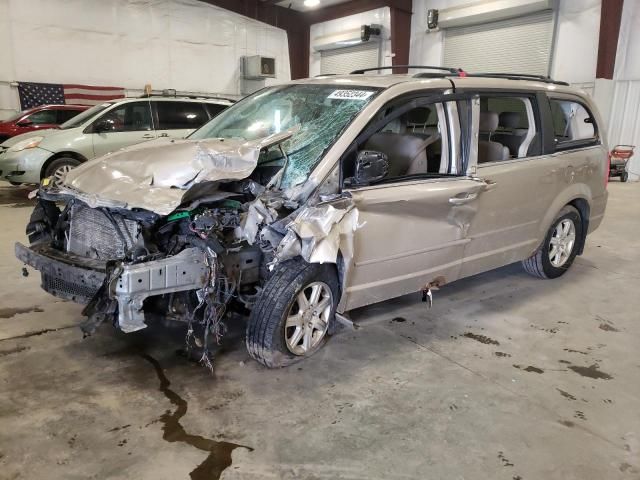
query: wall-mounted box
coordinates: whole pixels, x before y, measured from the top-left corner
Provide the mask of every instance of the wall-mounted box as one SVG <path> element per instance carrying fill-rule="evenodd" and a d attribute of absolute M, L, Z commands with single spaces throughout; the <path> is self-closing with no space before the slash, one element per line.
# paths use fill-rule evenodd
<path fill-rule="evenodd" d="M 243 57 L 243 69 L 242 74 L 245 79 L 255 79 L 276 78 L 276 62 L 275 58 L 256 55 L 254 56 L 247 56 Z"/>

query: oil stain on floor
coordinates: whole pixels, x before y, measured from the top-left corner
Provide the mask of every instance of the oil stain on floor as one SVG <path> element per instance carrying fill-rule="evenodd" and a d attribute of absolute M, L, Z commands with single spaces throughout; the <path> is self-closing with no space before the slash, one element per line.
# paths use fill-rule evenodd
<path fill-rule="evenodd" d="M 36 188 L 8 186 L 6 187 L 0 187 L 0 205 L 9 205 L 17 207 L 26 207 L 35 205 L 35 201 L 28 198 L 29 191 Z"/>
<path fill-rule="evenodd" d="M 160 364 L 156 359 L 147 354 L 141 356 L 152 365 L 160 382 L 159 389 L 170 402 L 176 407 L 175 412 L 167 411 L 159 418 L 163 425 L 163 440 L 172 443 L 176 442 L 185 443 L 198 449 L 209 453 L 205 460 L 190 472 L 190 479 L 195 480 L 214 480 L 219 479 L 222 473 L 232 462 L 231 452 L 237 448 L 245 448 L 251 452 L 254 448 L 223 441 L 217 441 L 200 436 L 187 433 L 179 420 L 187 413 L 188 405 L 186 401 L 170 388 L 170 382 L 164 373 Z"/>
<path fill-rule="evenodd" d="M 481 343 L 485 344 L 500 345 L 499 342 L 484 335 L 475 334 L 471 332 L 467 332 L 462 335 L 462 336 L 473 339 Z"/>
<path fill-rule="evenodd" d="M 595 379 L 600 379 L 609 380 L 613 378 L 612 376 L 602 371 L 600 371 L 597 364 L 594 364 L 588 367 L 572 365 L 567 366 L 569 369 L 582 376 Z"/>

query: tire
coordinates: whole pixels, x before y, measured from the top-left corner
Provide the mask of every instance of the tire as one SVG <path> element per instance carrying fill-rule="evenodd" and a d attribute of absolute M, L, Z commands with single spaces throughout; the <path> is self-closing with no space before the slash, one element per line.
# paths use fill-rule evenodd
<path fill-rule="evenodd" d="M 312 355 L 323 346 L 332 330 L 335 311 L 340 294 L 339 284 L 336 270 L 333 264 L 306 263 L 301 257 L 277 265 L 255 304 L 250 315 L 246 332 L 246 347 L 251 357 L 267 367 L 276 368 L 287 366 Z M 319 291 L 318 305 L 321 310 L 317 316 L 311 307 L 306 311 L 302 311 L 299 298 L 303 295 L 309 300 L 313 300 L 313 291 Z M 300 326 L 292 326 L 299 321 Z"/>
<path fill-rule="evenodd" d="M 76 159 L 69 157 L 61 157 L 52 161 L 45 169 L 43 178 L 54 177 L 53 183 L 57 186 L 61 184 L 63 177 L 68 171 L 76 167 L 82 163 Z"/>
<path fill-rule="evenodd" d="M 53 230 L 58 220 L 60 212 L 54 203 L 49 201 L 39 200 L 36 205 L 30 217 L 30 220 L 26 228 L 26 232 L 31 246 L 42 244 L 50 244 L 53 239 Z"/>
<path fill-rule="evenodd" d="M 628 172 L 622 172 L 620 176 L 620 181 L 623 182 L 627 182 L 628 178 Z"/>
<path fill-rule="evenodd" d="M 551 279 L 556 278 L 564 274 L 572 264 L 579 249 L 580 244 L 585 239 L 581 237 L 582 227 L 582 222 L 581 217 L 577 209 L 571 206 L 567 205 L 560 212 L 547 233 L 541 246 L 534 252 L 532 256 L 522 262 L 524 268 L 526 272 L 534 276 L 545 279 Z M 556 230 L 561 224 L 566 225 L 571 221 L 573 225 L 573 241 L 570 247 L 565 244 L 566 257 L 554 257 L 555 261 L 552 261 L 552 239 L 557 238 L 556 234 Z M 567 239 L 571 239 L 571 235 L 567 235 Z M 567 253 L 566 248 L 570 248 Z"/>

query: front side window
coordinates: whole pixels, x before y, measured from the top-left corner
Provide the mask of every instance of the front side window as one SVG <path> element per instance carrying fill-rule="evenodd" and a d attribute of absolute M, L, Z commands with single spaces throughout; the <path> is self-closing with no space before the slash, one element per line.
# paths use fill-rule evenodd
<path fill-rule="evenodd" d="M 550 104 L 556 148 L 562 149 L 566 145 L 570 143 L 573 146 L 579 146 L 576 144 L 588 144 L 593 143 L 596 139 L 596 134 L 595 121 L 593 117 L 584 105 L 576 101 L 550 98 Z"/>
<path fill-rule="evenodd" d="M 445 105 L 441 103 L 432 103 L 406 110 L 403 104 L 398 105 L 387 112 L 388 121 L 383 120 L 384 125 L 368 137 L 358 148 L 358 152 L 372 152 L 383 154 L 388 164 L 388 170 L 384 178 L 380 178 L 367 184 L 398 181 L 422 175 L 444 173 L 448 171 L 448 156 L 447 149 L 442 147 L 447 145 L 446 132 Z M 355 169 L 356 155 L 343 161 L 343 178 L 347 179 L 348 183 L 358 182 L 358 178 L 351 178 L 356 174 Z"/>
<path fill-rule="evenodd" d="M 36 112 L 28 116 L 27 119 L 29 121 L 34 125 L 56 124 L 56 110 L 41 110 L 43 111 Z"/>
<path fill-rule="evenodd" d="M 106 102 L 101 104 L 94 106 L 82 112 L 75 116 L 71 119 L 62 124 L 59 128 L 64 130 L 65 129 L 75 128 L 80 126 L 84 124 L 87 120 L 97 116 L 99 113 L 112 106 L 114 102 Z"/>
<path fill-rule="evenodd" d="M 143 131 L 152 130 L 151 116 L 148 102 L 129 102 L 113 109 L 102 116 L 99 121 L 102 126 L 108 127 L 103 131 L 116 132 Z"/>
<path fill-rule="evenodd" d="M 155 102 L 158 118 L 158 130 L 181 129 L 194 129 L 198 128 L 208 121 L 209 118 L 204 108 L 203 104 L 195 102 L 163 101 Z"/>
<path fill-rule="evenodd" d="M 254 140 L 295 128 L 295 134 L 281 145 L 287 156 L 286 163 L 280 182 L 280 188 L 287 188 L 303 183 L 321 159 L 324 153 L 334 142 L 360 111 L 372 100 L 379 89 L 366 87 L 329 85 L 303 84 L 269 88 L 261 91 L 233 105 L 191 135 L 189 139 L 222 138 L 235 138 L 247 140 Z M 273 149 L 261 157 L 259 164 L 283 166 L 286 160 L 277 149 Z"/>

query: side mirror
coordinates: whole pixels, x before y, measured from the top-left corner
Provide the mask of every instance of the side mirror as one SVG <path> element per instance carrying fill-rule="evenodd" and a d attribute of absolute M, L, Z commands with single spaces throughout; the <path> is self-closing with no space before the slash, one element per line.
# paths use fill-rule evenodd
<path fill-rule="evenodd" d="M 100 133 L 109 131 L 113 130 L 113 124 L 106 119 L 99 119 L 93 126 L 93 132 L 96 133 Z"/>
<path fill-rule="evenodd" d="M 381 152 L 365 150 L 357 153 L 354 176 L 351 183 L 355 185 L 367 185 L 371 183 L 385 178 L 388 173 L 389 164 L 387 155 Z"/>
<path fill-rule="evenodd" d="M 21 127 L 29 127 L 33 125 L 33 123 L 30 119 L 26 118 L 21 121 L 15 124 L 18 126 Z"/>

